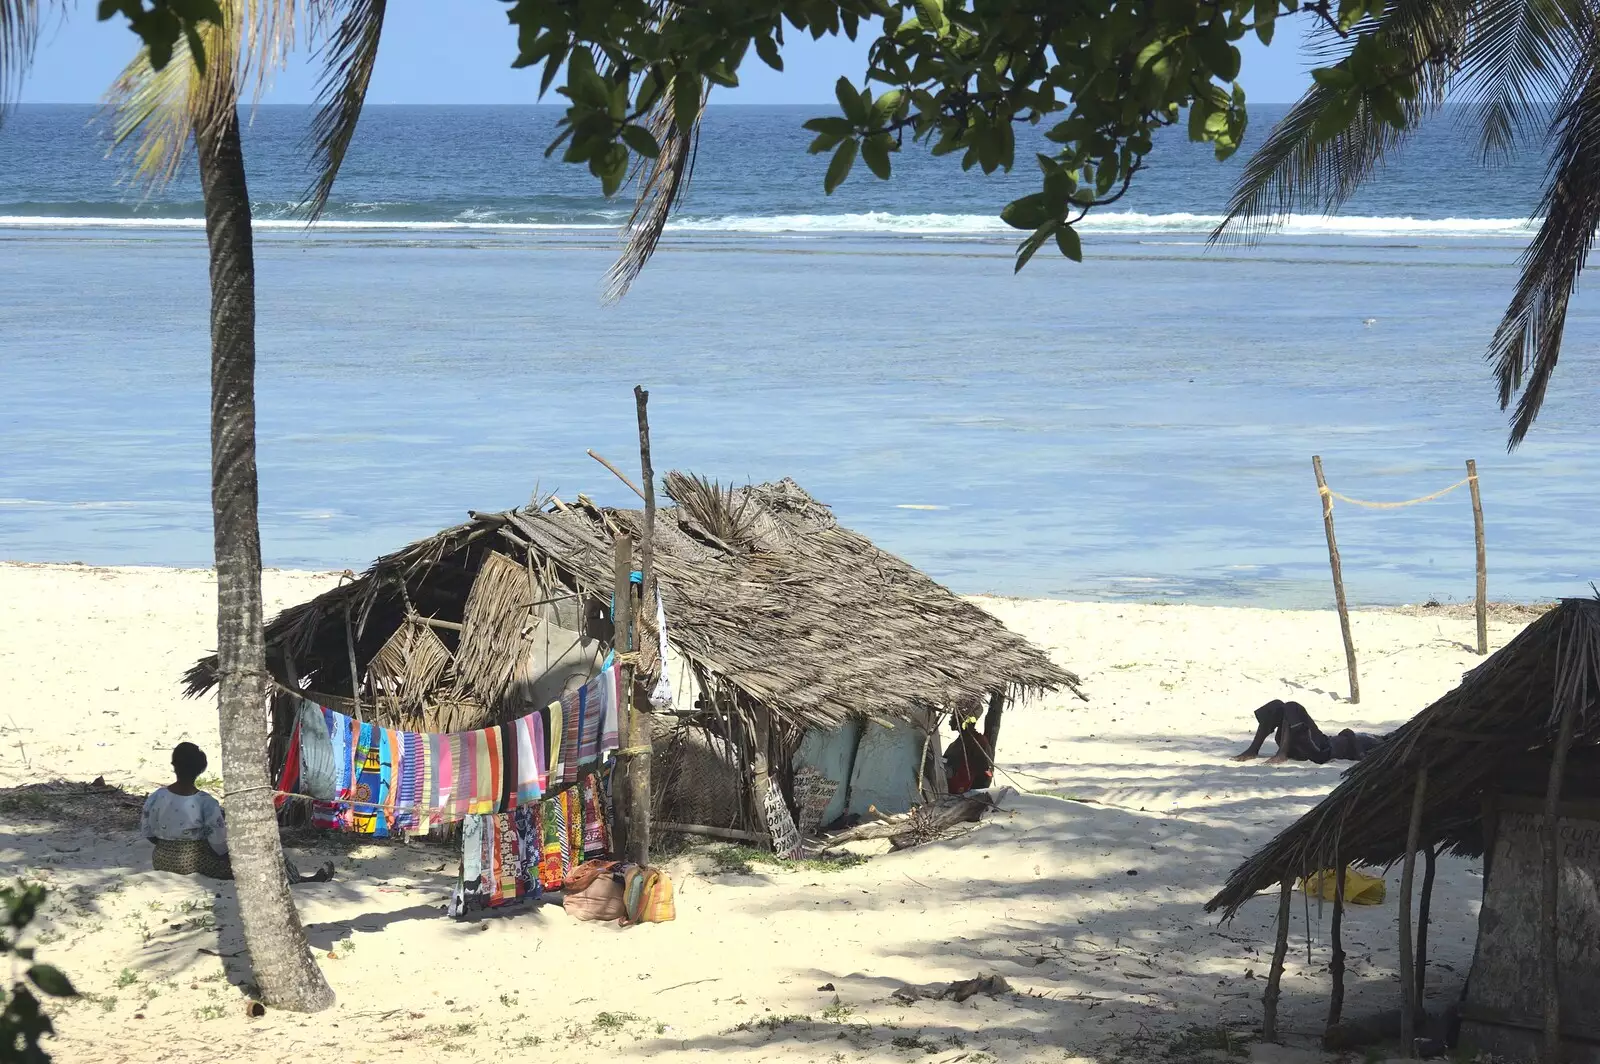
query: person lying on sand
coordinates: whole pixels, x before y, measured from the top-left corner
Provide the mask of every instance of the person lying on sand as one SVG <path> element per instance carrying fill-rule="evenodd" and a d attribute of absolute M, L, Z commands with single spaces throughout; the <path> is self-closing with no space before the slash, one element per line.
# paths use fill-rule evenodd
<path fill-rule="evenodd" d="M 205 771 L 209 762 L 204 752 L 191 742 L 181 742 L 171 751 L 175 782 L 157 789 L 146 799 L 141 816 L 141 835 L 154 844 L 152 859 L 154 869 L 188 875 L 197 874 L 217 879 L 234 879 L 228 852 L 224 811 L 215 797 L 197 787 L 196 781 Z M 285 859 L 285 872 L 290 884 L 332 880 L 334 869 L 331 861 L 324 864 L 317 872 L 303 876 Z"/>
<path fill-rule="evenodd" d="M 1331 738 L 1324 734 L 1300 702 L 1273 700 L 1255 711 L 1258 729 L 1250 746 L 1231 760 L 1243 762 L 1257 758 L 1268 735 L 1276 734 L 1277 752 L 1267 763 L 1278 764 L 1293 760 L 1324 764 L 1331 760 L 1359 761 L 1382 741 L 1382 737 L 1344 729 Z"/>

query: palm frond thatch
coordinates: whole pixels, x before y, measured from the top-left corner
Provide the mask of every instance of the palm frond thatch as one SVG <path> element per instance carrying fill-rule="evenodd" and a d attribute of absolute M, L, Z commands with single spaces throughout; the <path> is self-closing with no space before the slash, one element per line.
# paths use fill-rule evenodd
<path fill-rule="evenodd" d="M 736 550 L 748 549 L 754 537 L 756 515 L 749 496 L 736 490 L 732 484 L 725 487 L 704 477 L 673 471 L 666 478 L 665 492 L 680 508 L 679 521 L 685 528 L 709 538 L 717 545 Z"/>
<path fill-rule="evenodd" d="M 925 723 L 931 709 L 972 705 L 997 692 L 1016 694 L 1078 687 L 1079 679 L 990 615 L 835 521 L 828 509 L 788 480 L 739 489 L 747 509 L 788 532 L 757 535 L 755 549 L 721 548 L 683 530 L 697 520 L 677 505 L 658 512 L 654 556 L 672 647 L 714 689 L 718 703 L 760 704 L 770 710 L 778 727 L 837 725 L 850 715 Z M 510 675 L 526 649 L 519 632 L 530 611 L 526 567 L 530 563 L 593 608 L 607 609 L 613 584 L 614 536 L 640 537 L 644 515 L 638 510 L 553 506 L 474 515 L 470 521 L 379 559 L 362 577 L 281 613 L 267 628 L 269 666 L 282 677 L 289 659 L 314 690 L 338 696 L 348 681 L 344 609 L 368 619 L 356 646 L 358 661 L 369 662 L 406 618 L 419 614 L 463 626 L 456 670 L 493 720 L 522 711 L 516 684 L 493 701 L 494 678 Z M 199 661 L 186 675 L 189 695 L 204 693 L 216 683 L 216 658 Z"/>
<path fill-rule="evenodd" d="M 304 204 L 310 219 L 315 221 L 324 210 L 361 115 L 375 65 L 386 14 L 387 0 L 340 0 L 345 12 L 322 50 L 324 69 L 319 88 L 319 110 L 314 120 L 311 135 L 317 176 Z"/>
<path fill-rule="evenodd" d="M 1532 790 L 1542 795 L 1549 758 L 1564 712 L 1575 713 L 1573 760 L 1591 763 L 1600 739 L 1600 600 L 1567 599 L 1538 619 L 1507 645 L 1465 676 L 1462 683 L 1386 738 L 1378 748 L 1346 772 L 1337 789 L 1239 867 L 1205 908 L 1229 918 L 1256 893 L 1289 877 L 1299 877 L 1347 862 L 1376 866 L 1390 865 L 1405 854 L 1415 776 L 1420 765 L 1430 766 L 1423 816 L 1423 844 L 1466 856 L 1480 856 L 1484 850 L 1483 799 L 1503 791 Z"/>
<path fill-rule="evenodd" d="M 388 702 L 401 714 L 420 714 L 430 693 L 434 692 L 454 660 L 449 649 L 425 622 L 408 620 L 400 625 L 372 658 L 367 668 L 367 675 L 376 695 Z"/>
<path fill-rule="evenodd" d="M 529 616 L 529 607 L 534 600 L 533 587 L 527 568 L 496 550 L 488 553 L 477 572 L 463 609 L 460 647 L 457 656 L 457 670 L 461 678 L 490 706 L 500 702 L 513 681 L 526 650 L 521 634 Z"/>

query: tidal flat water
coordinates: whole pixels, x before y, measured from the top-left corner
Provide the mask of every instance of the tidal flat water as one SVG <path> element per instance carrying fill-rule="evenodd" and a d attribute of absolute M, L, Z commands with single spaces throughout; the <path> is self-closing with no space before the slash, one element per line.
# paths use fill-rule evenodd
<path fill-rule="evenodd" d="M 962 592 L 1316 607 L 1332 600 L 1311 454 L 1321 454 L 1335 491 L 1374 500 L 1418 497 L 1461 479 L 1470 456 L 1482 473 L 1492 597 L 1524 600 L 1590 593 L 1600 499 L 1593 484 L 1600 377 L 1594 301 L 1576 299 L 1552 396 L 1529 441 L 1512 455 L 1482 353 L 1514 284 L 1538 168 L 1500 186 L 1454 158 L 1467 150 L 1446 136 L 1342 218 L 1302 220 L 1257 248 L 1204 246 L 1232 172 L 1180 143 L 1137 201 L 1088 227 L 1083 265 L 1043 256 L 1013 277 L 1012 240 L 991 217 L 1030 177 L 985 183 L 908 161 L 903 184 L 854 179 L 837 198 L 823 198 L 814 160 L 776 156 L 807 112 L 780 108 L 713 121 L 684 219 L 629 297 L 609 307 L 600 298 L 621 205 L 600 200 L 586 175 L 537 163 L 546 109 L 392 109 L 369 116 L 330 225 L 307 231 L 277 214 L 298 188 L 288 145 L 303 115 L 266 109 L 247 145 L 258 206 L 260 457 L 263 543 L 268 565 L 351 569 L 476 510 L 522 504 L 538 489 L 626 504 L 631 495 L 584 450 L 637 466 L 632 385 L 649 387 L 656 465 L 741 482 L 791 476 L 850 524 Z M 206 258 L 197 205 L 180 186 L 158 201 L 130 198 L 71 108 L 22 108 L 0 132 L 0 149 L 24 161 L 0 182 L 0 558 L 201 565 L 209 560 Z M 1469 599 L 1473 584 L 1472 516 L 1465 489 L 1407 510 L 1336 509 L 1349 594 L 1359 603 Z M 765 176 L 732 165 L 761 137 L 775 157 Z"/>

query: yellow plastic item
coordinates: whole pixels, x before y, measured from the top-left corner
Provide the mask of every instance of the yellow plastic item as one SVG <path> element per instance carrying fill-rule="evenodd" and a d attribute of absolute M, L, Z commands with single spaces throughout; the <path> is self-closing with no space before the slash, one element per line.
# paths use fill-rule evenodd
<path fill-rule="evenodd" d="M 1347 904 L 1362 905 L 1382 905 L 1386 898 L 1386 879 L 1363 874 L 1350 865 L 1346 870 L 1345 885 L 1345 900 Z M 1325 901 L 1334 901 L 1336 892 L 1337 878 L 1335 870 L 1328 869 L 1299 880 L 1299 887 L 1309 895 L 1320 896 Z"/>

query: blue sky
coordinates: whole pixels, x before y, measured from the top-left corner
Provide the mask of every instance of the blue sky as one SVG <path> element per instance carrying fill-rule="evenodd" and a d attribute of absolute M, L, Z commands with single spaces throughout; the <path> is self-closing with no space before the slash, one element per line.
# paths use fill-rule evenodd
<path fill-rule="evenodd" d="M 501 104 L 537 102 L 538 73 L 510 69 L 515 52 L 515 35 L 505 18 L 506 5 L 500 0 L 391 0 L 381 55 L 369 97 L 370 103 L 437 104 Z M 83 3 L 72 18 L 47 25 L 38 57 L 20 96 L 24 102 L 94 103 L 130 56 L 133 38 L 120 16 L 106 23 L 95 22 L 92 4 Z M 742 84 L 737 90 L 717 90 L 716 102 L 746 104 L 810 104 L 831 102 L 833 84 L 842 73 L 858 79 L 865 66 L 866 42 L 831 38 L 818 42 L 793 33 L 784 52 L 786 71 L 779 75 L 751 56 L 741 70 Z M 1242 81 L 1252 102 L 1291 102 L 1309 85 L 1308 63 L 1297 45 L 1302 19 L 1284 27 L 1273 47 L 1264 49 L 1251 38 L 1246 42 Z M 307 103 L 315 98 L 315 71 L 307 57 L 303 57 L 278 76 L 264 103 Z"/>

